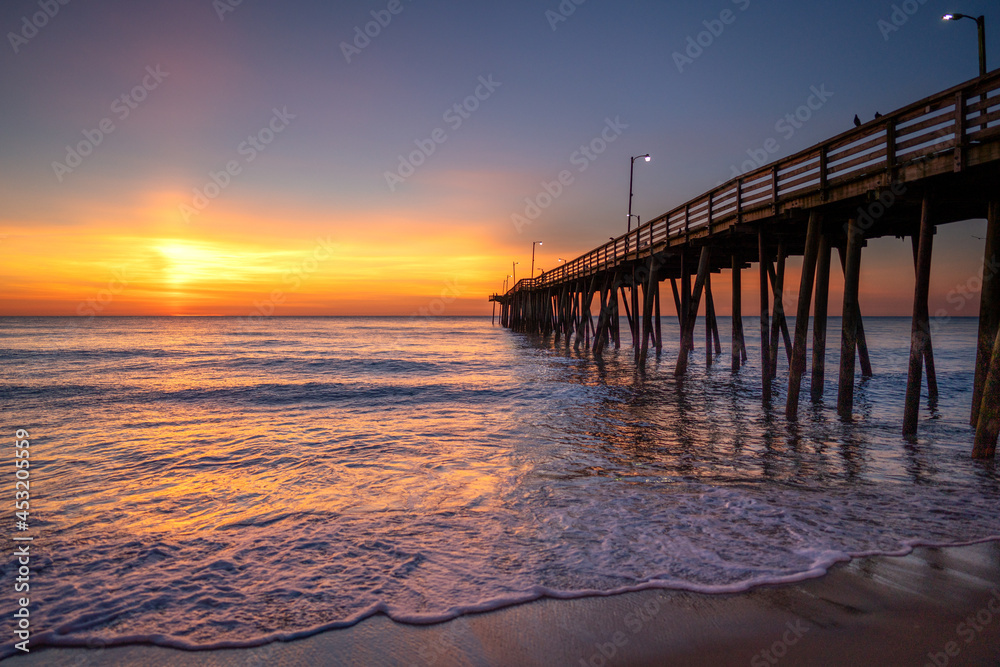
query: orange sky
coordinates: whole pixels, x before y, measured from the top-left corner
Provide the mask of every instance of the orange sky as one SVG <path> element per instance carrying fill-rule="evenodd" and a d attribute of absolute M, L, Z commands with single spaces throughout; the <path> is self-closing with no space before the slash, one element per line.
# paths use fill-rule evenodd
<path fill-rule="evenodd" d="M 741 3 L 741 22 L 698 61 L 678 71 L 672 54 L 705 19 L 698 3 L 624 11 L 617 5 L 588 6 L 555 32 L 536 3 L 460 4 L 409 11 L 359 55 L 346 60 L 339 43 L 370 15 L 352 3 L 243 3 L 232 15 L 217 16 L 210 3 L 73 3 L 0 61 L 6 93 L 0 169 L 0 315 L 412 315 L 490 315 L 489 294 L 500 290 L 514 260 L 518 279 L 531 274 L 531 241 L 541 241 L 534 266 L 549 269 L 625 232 L 627 209 L 647 221 L 710 189 L 779 135 L 774 160 L 823 141 L 849 127 L 855 113 L 887 112 L 973 76 L 976 65 L 966 33 L 927 14 L 889 42 L 873 26 L 860 36 L 856 16 L 839 5 Z M 942 227 L 938 235 L 930 308 L 973 317 L 979 305 L 968 293 L 982 266 L 982 223 Z M 912 260 L 907 242 L 873 241 L 865 253 L 862 301 L 867 314 L 909 315 L 912 299 Z M 789 137 L 774 124 L 804 103 L 817 85 L 830 92 L 829 100 Z M 517 230 L 511 220 L 570 169 L 573 177 L 527 229 Z M 235 173 L 200 213 L 184 216 L 183 208 L 231 163 Z M 758 39 L 775 31 L 809 36 L 789 58 L 791 42 Z M 3 25 L 21 26 L 22 10 L 9 3 L 0 8 Z M 753 270 L 744 279 L 746 313 L 757 311 Z M 728 274 L 716 285 L 720 313 L 729 313 Z M 629 209 L 630 157 L 645 154 L 653 159 L 634 166 L 634 208 Z M 53 167 L 80 145 L 84 158 L 69 171 Z M 798 259 L 788 271 L 788 305 L 795 303 Z M 838 310 L 839 273 L 834 271 L 832 313 Z M 390 185 L 385 174 L 407 174 Z M 251 137 L 264 144 L 247 152 Z"/>

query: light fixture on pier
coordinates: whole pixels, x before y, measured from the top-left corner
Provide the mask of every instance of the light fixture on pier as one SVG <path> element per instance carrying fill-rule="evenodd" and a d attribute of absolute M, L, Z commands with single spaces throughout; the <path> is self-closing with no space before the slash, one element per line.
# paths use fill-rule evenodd
<path fill-rule="evenodd" d="M 976 21 L 978 32 L 979 60 L 979 73 L 981 77 L 987 73 L 986 65 L 985 36 L 985 16 L 974 17 L 969 15 L 958 13 L 946 13 L 941 18 L 946 21 L 955 21 L 965 18 Z"/>
<path fill-rule="evenodd" d="M 638 159 L 643 158 L 647 163 L 652 159 L 648 153 L 643 155 L 631 157 L 630 164 L 630 190 L 628 210 L 628 225 L 627 230 L 629 233 L 631 229 L 632 209 L 633 188 L 634 172 L 634 162 Z"/>
<path fill-rule="evenodd" d="M 543 245 L 542 241 L 532 241 L 532 268 L 530 277 L 534 279 L 534 273 L 535 251 L 535 245 Z"/>

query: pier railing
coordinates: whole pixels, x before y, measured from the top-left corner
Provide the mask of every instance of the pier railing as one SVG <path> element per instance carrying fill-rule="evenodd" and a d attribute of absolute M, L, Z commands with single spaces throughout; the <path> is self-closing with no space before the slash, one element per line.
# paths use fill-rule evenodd
<path fill-rule="evenodd" d="M 693 233 L 711 232 L 742 222 L 744 217 L 765 217 L 769 213 L 777 214 L 781 203 L 813 195 L 823 201 L 830 190 L 876 174 L 886 175 L 886 184 L 893 181 L 901 169 L 932 156 L 954 153 L 956 171 L 964 165 L 964 152 L 968 147 L 1000 137 L 1000 69 L 902 108 L 805 150 L 735 178 L 605 244 L 535 278 L 519 280 L 508 293 L 545 287 L 589 276 L 640 256 L 654 247 L 690 238 Z"/>

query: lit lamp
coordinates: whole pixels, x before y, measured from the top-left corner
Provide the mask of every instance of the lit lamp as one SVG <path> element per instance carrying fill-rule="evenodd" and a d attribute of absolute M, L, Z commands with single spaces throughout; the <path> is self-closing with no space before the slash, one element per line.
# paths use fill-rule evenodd
<path fill-rule="evenodd" d="M 532 242 L 532 268 L 531 272 L 530 277 L 534 278 L 534 273 L 535 251 L 535 245 L 542 245 L 543 243 L 539 241 L 534 241 L 536 242 Z"/>
<path fill-rule="evenodd" d="M 643 155 L 631 157 L 630 166 L 630 190 L 628 212 L 628 231 L 630 232 L 631 227 L 632 211 L 633 185 L 634 173 L 634 162 L 638 159 L 644 159 L 646 163 L 652 161 L 650 156 L 648 153 Z"/>
<path fill-rule="evenodd" d="M 965 18 L 976 21 L 978 32 L 979 60 L 979 72 L 980 76 L 985 75 L 987 71 L 986 66 L 985 33 L 985 16 L 975 17 L 959 13 L 949 13 L 942 16 L 942 19 L 946 21 L 953 21 Z"/>

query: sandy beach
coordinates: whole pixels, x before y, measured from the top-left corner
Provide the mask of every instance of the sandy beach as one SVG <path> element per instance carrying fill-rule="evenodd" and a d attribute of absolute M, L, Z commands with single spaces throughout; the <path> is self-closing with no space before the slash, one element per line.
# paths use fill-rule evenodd
<path fill-rule="evenodd" d="M 825 576 L 795 584 L 760 587 L 741 594 L 711 595 L 653 589 L 621 595 L 567 600 L 545 599 L 430 626 L 401 625 L 384 616 L 374 616 L 350 628 L 322 633 L 300 640 L 248 649 L 193 652 L 150 646 L 127 646 L 92 650 L 48 648 L 12 659 L 16 665 L 194 665 L 206 667 L 245 665 L 612 665 L 752 665 L 1000 665 L 1000 544 L 994 542 L 961 547 L 919 548 L 908 556 L 862 558 L 836 566 Z"/>

